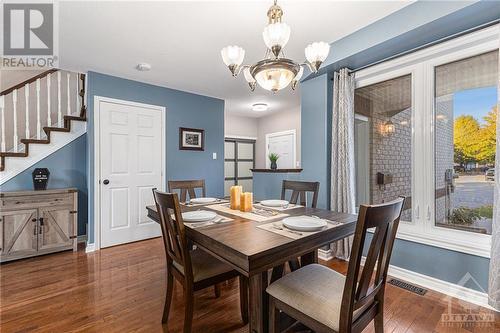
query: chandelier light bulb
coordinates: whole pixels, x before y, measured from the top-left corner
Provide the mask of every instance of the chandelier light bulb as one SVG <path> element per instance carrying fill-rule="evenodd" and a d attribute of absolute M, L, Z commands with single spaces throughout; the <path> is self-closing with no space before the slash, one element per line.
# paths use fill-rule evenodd
<path fill-rule="evenodd" d="M 244 49 L 240 47 L 235 45 L 236 46 L 227 46 L 221 50 L 221 55 L 225 64 L 230 70 L 234 76 L 236 76 L 238 67 L 242 64 L 244 57 L 245 53 Z"/>
<path fill-rule="evenodd" d="M 327 57 L 329 53 L 330 45 L 324 42 L 315 42 L 305 47 L 305 55 L 307 60 L 311 65 L 313 67 L 314 71 L 318 70 L 321 64 Z"/>
<path fill-rule="evenodd" d="M 276 57 L 278 57 L 280 52 L 282 48 L 284 48 L 288 41 L 290 37 L 291 30 L 289 26 L 285 23 L 277 22 L 279 23 L 274 23 L 268 24 L 265 28 L 263 32 L 263 38 L 267 48 L 271 50 Z"/>

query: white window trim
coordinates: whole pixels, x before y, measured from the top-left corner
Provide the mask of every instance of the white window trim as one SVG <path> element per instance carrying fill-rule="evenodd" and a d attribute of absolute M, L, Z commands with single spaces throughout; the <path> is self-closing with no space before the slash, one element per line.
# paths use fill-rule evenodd
<path fill-rule="evenodd" d="M 269 133 L 265 135 L 266 143 L 265 141 L 266 153 L 265 158 L 266 164 L 266 168 L 270 168 L 270 162 L 268 158 L 269 152 L 269 139 L 272 137 L 286 135 L 292 134 L 293 138 L 293 164 L 292 168 L 295 168 L 297 165 L 297 140 L 296 129 L 290 129 L 292 130 L 281 131 L 279 132 Z"/>
<path fill-rule="evenodd" d="M 434 147 L 434 67 L 491 51 L 499 50 L 500 42 L 499 35 L 500 29 L 498 24 L 422 50 L 356 72 L 356 88 L 362 87 L 408 74 L 412 74 L 412 125 L 413 133 L 412 142 L 422 143 L 412 145 L 412 179 L 413 221 L 409 223 L 404 222 L 400 224 L 397 237 L 406 240 L 488 258 L 490 258 L 491 246 L 491 236 L 482 234 L 440 227 L 436 227 L 434 223 L 435 210 Z M 429 166 L 432 171 L 427 173 L 425 168 L 415 167 L 415 161 L 422 161 L 422 165 Z"/>

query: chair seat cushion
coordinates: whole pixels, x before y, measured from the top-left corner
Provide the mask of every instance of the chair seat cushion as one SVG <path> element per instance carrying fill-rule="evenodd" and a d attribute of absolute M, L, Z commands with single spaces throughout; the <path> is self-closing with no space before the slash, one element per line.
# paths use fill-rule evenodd
<path fill-rule="evenodd" d="M 333 270 L 318 264 L 310 264 L 286 275 L 272 284 L 267 288 L 267 292 L 272 296 L 282 302 L 336 331 L 338 331 L 341 305 L 345 281 L 345 276 Z"/>
<path fill-rule="evenodd" d="M 200 249 L 190 251 L 192 266 L 193 276 L 194 282 L 198 282 L 233 270 L 230 266 L 204 251 Z M 184 269 L 182 265 L 174 261 L 173 264 L 183 275 L 184 273 Z"/>

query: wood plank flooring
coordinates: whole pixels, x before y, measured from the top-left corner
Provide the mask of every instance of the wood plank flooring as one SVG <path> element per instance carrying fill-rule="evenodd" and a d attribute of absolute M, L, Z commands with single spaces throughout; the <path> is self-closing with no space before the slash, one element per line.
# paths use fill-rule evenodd
<path fill-rule="evenodd" d="M 166 287 L 164 253 L 160 238 L 110 248 L 88 254 L 83 251 L 59 253 L 0 265 L 0 333 L 18 332 L 181 332 L 183 317 L 182 288 L 176 284 L 168 330 L 160 324 Z M 431 291 L 422 297 L 388 284 L 386 293 L 385 332 L 500 332 L 500 314 L 454 299 L 449 300 L 447 296 Z M 242 325 L 239 310 L 237 281 L 232 281 L 222 287 L 222 296 L 215 300 L 212 288 L 196 293 L 193 331 L 198 332 L 247 332 L 248 328 Z M 482 316 L 483 320 L 453 322 L 441 320 L 448 314 L 454 314 L 457 321 L 462 315 Z M 331 261 L 325 264 L 345 274 L 346 264 L 340 261 Z M 375 332 L 371 323 L 364 332 Z"/>

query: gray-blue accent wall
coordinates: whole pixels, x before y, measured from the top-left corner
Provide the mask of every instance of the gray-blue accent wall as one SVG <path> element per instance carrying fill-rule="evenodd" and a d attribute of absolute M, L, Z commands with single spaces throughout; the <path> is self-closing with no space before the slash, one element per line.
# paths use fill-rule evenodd
<path fill-rule="evenodd" d="M 32 172 L 36 168 L 48 168 L 50 173 L 48 188 L 51 189 L 74 187 L 78 189 L 78 235 L 85 235 L 86 231 L 87 213 L 88 208 L 87 177 L 86 163 L 87 157 L 87 136 L 84 134 L 50 155 L 35 164 L 0 186 L 0 192 L 11 191 L 18 191 L 33 190 Z"/>
<path fill-rule="evenodd" d="M 88 134 L 88 153 L 87 164 L 89 197 L 88 230 L 89 244 L 94 242 L 94 164 L 94 96 L 100 96 L 166 107 L 166 153 L 167 159 L 165 180 L 186 179 L 205 179 L 208 196 L 222 197 L 224 193 L 223 183 L 224 175 L 224 100 L 185 92 L 94 72 L 88 72 Z M 178 149 L 179 139 L 179 127 L 199 128 L 205 130 L 205 151 L 182 151 Z M 217 160 L 212 160 L 212 153 L 217 153 Z"/>

